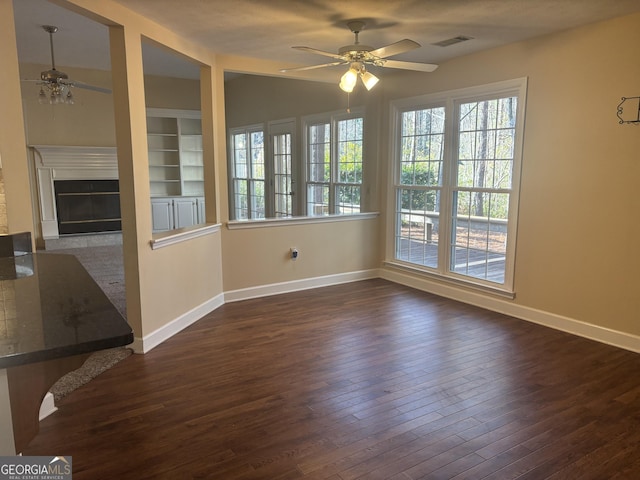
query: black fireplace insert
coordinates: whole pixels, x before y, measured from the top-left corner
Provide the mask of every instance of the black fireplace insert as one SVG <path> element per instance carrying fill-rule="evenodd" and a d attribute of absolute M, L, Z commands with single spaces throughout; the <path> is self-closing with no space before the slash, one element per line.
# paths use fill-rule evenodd
<path fill-rule="evenodd" d="M 54 184 L 59 231 L 60 235 L 69 234 L 105 232 L 121 231 L 121 218 L 118 180 L 55 180 Z"/>

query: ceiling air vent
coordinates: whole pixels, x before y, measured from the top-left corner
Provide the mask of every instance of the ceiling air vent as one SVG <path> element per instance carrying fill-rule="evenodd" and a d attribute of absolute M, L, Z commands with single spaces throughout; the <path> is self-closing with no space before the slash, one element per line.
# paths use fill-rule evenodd
<path fill-rule="evenodd" d="M 449 39 L 443 40 L 439 42 L 432 44 L 434 45 L 442 47 L 446 47 L 473 39 L 473 37 L 465 36 L 460 35 Z"/>

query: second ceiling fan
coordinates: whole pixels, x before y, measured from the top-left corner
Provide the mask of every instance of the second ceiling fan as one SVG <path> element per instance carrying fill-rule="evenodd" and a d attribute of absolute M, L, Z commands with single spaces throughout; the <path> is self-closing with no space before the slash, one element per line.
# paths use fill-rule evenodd
<path fill-rule="evenodd" d="M 337 53 L 329 52 L 305 46 L 295 46 L 291 48 L 332 58 L 336 60 L 328 63 L 280 70 L 283 72 L 302 71 L 341 65 L 350 65 L 349 70 L 341 77 L 340 88 L 347 92 L 351 92 L 360 78 L 367 89 L 371 89 L 379 79 L 365 69 L 367 65 L 424 72 L 432 72 L 439 66 L 434 64 L 401 61 L 387 59 L 390 57 L 401 54 L 420 47 L 418 43 L 407 38 L 383 47 L 375 48 L 359 43 L 359 34 L 364 28 L 366 24 L 362 21 L 351 21 L 346 24 L 354 34 L 355 39 L 353 44 L 340 47 Z"/>

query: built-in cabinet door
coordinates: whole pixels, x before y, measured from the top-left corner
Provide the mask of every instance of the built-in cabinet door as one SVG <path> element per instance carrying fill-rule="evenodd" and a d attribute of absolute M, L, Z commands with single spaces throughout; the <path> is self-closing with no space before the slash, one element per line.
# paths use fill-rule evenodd
<path fill-rule="evenodd" d="M 203 197 L 198 197 L 197 200 L 197 224 L 202 224 L 206 223 L 205 199 L 204 197 Z"/>
<path fill-rule="evenodd" d="M 151 202 L 153 232 L 158 232 L 170 230 L 174 228 L 173 225 L 173 202 L 171 198 L 154 198 Z"/>
<path fill-rule="evenodd" d="M 175 229 L 189 227 L 196 225 L 205 223 L 205 197 L 155 197 L 151 199 L 152 219 L 152 227 L 154 233 L 162 232 Z"/>
<path fill-rule="evenodd" d="M 180 228 L 192 226 L 198 223 L 197 220 L 197 203 L 195 197 L 188 197 L 184 198 L 174 198 L 174 228 Z"/>

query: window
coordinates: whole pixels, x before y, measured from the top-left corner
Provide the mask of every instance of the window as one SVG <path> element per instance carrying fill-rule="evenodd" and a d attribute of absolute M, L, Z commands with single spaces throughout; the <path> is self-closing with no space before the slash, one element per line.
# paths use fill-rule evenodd
<path fill-rule="evenodd" d="M 338 115 L 309 118 L 305 120 L 307 169 L 307 214 L 311 216 L 358 213 L 361 211 L 361 193 L 363 174 L 363 133 L 364 121 L 362 115 Z"/>
<path fill-rule="evenodd" d="M 236 129 L 231 130 L 230 138 L 232 171 L 233 210 L 235 219 L 265 219 L 265 166 L 264 157 L 265 153 L 264 138 L 264 133 L 261 126 Z"/>
<path fill-rule="evenodd" d="M 231 180 L 230 187 L 231 217 L 236 220 L 240 220 L 290 217 L 295 214 L 296 207 L 293 201 L 296 169 L 294 158 L 295 146 L 295 120 L 290 119 L 268 122 L 268 135 L 262 125 L 257 125 L 230 129 L 230 137 L 229 148 Z"/>
<path fill-rule="evenodd" d="M 423 97 L 396 102 L 395 167 L 395 221 L 394 260 L 440 275 L 511 291 L 513 287 L 513 263 L 522 135 L 526 83 L 523 79 L 485 87 L 454 92 L 436 97 Z"/>
<path fill-rule="evenodd" d="M 294 134 L 296 123 L 293 119 L 269 122 L 270 150 L 268 165 L 268 173 L 270 180 L 267 186 L 267 195 L 274 200 L 267 203 L 268 209 L 268 217 L 282 218 L 293 216 L 296 210 L 296 206 L 293 200 L 295 193 L 295 178 L 297 167 L 294 159 L 295 145 L 295 138 Z"/>

